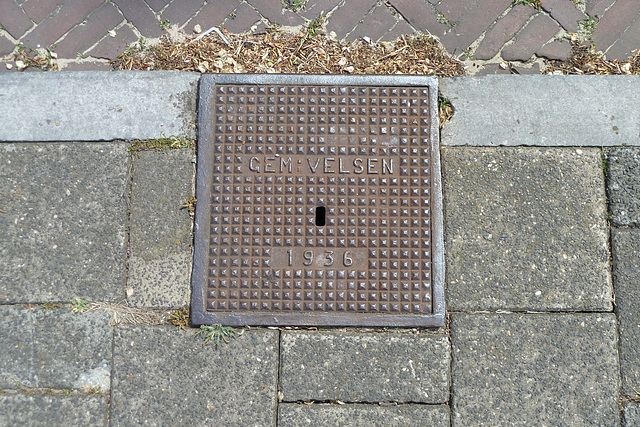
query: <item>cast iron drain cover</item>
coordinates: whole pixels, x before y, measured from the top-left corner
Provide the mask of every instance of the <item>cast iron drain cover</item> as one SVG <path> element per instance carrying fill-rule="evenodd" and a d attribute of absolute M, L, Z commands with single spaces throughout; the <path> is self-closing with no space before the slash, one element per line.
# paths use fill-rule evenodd
<path fill-rule="evenodd" d="M 192 308 L 194 324 L 263 325 L 441 326 L 444 314 L 442 214 L 435 79 L 427 77 L 385 76 L 206 75 L 201 78 L 198 156 L 196 227 Z"/>

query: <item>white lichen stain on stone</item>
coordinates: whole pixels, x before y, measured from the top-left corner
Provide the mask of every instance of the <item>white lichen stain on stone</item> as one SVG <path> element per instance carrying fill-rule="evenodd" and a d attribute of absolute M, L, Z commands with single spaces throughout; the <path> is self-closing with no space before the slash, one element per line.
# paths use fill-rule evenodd
<path fill-rule="evenodd" d="M 110 390 L 110 368 L 106 360 L 103 360 L 99 366 L 86 372 L 82 373 L 74 383 L 74 388 L 80 390 L 87 392 L 98 387 L 103 392 Z"/>

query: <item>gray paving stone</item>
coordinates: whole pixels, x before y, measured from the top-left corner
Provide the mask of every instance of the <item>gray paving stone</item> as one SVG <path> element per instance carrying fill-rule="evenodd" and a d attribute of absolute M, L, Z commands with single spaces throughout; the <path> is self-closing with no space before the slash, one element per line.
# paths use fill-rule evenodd
<path fill-rule="evenodd" d="M 439 21 L 434 8 L 422 0 L 393 0 L 392 4 L 395 9 L 399 11 L 402 15 L 416 30 L 433 35 L 437 37 L 442 37 L 451 27 Z M 430 1 L 431 4 L 435 3 Z"/>
<path fill-rule="evenodd" d="M 48 19 L 42 21 L 31 31 L 21 38 L 20 42 L 27 47 L 36 48 L 45 48 L 50 47 L 66 33 L 82 21 L 92 12 L 105 2 L 101 0 L 66 0 L 59 3 L 59 8 L 56 8 Z"/>
<path fill-rule="evenodd" d="M 622 420 L 621 427 L 636 427 L 640 426 L 640 402 L 623 402 Z"/>
<path fill-rule="evenodd" d="M 575 33 L 579 31 L 579 27 L 578 22 L 588 19 L 587 17 L 583 12 L 578 9 L 576 4 L 570 0 L 546 0 L 541 3 L 542 9 L 550 14 L 553 19 L 560 23 L 561 26 L 567 31 Z"/>
<path fill-rule="evenodd" d="M 282 335 L 280 378 L 280 388 L 285 402 L 339 400 L 345 402 L 404 402 L 443 403 L 449 400 L 449 367 L 450 351 L 448 338 L 444 335 L 424 334 L 414 335 L 404 334 L 341 333 L 321 332 L 285 331 Z"/>
<path fill-rule="evenodd" d="M 235 15 L 226 19 L 223 25 L 224 28 L 231 33 L 242 33 L 250 30 L 252 26 L 259 22 L 261 18 L 257 11 L 247 3 L 241 3 L 235 10 Z"/>
<path fill-rule="evenodd" d="M 542 14 L 538 14 L 530 21 L 526 25 L 517 35 L 514 43 L 504 47 L 501 52 L 501 57 L 508 61 L 525 61 L 529 60 L 536 50 L 549 41 L 561 29 L 557 22 L 546 15 Z"/>
<path fill-rule="evenodd" d="M 612 310 L 612 299 L 604 186 L 600 150 L 567 148 L 469 148 L 455 147 L 442 150 L 445 221 L 447 308 L 453 311 L 482 310 L 532 310 L 536 311 L 559 310 Z"/>
<path fill-rule="evenodd" d="M 451 31 L 440 37 L 441 42 L 452 55 L 459 55 L 473 43 L 492 23 L 508 9 L 512 6 L 513 1 L 507 0 L 477 0 L 469 9 Z"/>
<path fill-rule="evenodd" d="M 4 1 L 0 3 L 0 26 L 16 39 L 19 39 L 27 30 L 31 28 L 33 24 L 29 18 L 22 9 L 12 1 Z"/>
<path fill-rule="evenodd" d="M 531 5 L 522 3 L 511 8 L 507 14 L 497 20 L 495 24 L 485 32 L 485 36 L 474 53 L 476 59 L 483 60 L 487 60 L 492 58 L 498 53 L 505 43 L 515 36 L 522 27 L 537 11 Z"/>
<path fill-rule="evenodd" d="M 99 43 L 85 54 L 85 58 L 87 55 L 94 58 L 113 60 L 128 48 L 130 44 L 136 42 L 138 38 L 131 28 L 125 25 L 114 31 L 117 31 L 115 37 L 108 36 L 103 38 Z"/>
<path fill-rule="evenodd" d="M 637 16 L 640 11 L 640 2 L 632 0 L 616 0 L 616 2 L 608 9 L 604 15 L 598 19 L 598 23 L 592 35 L 593 41 L 598 50 L 606 51 L 619 37 Z"/>
<path fill-rule="evenodd" d="M 360 23 L 361 17 L 366 16 L 376 5 L 378 1 L 372 0 L 364 0 L 353 2 L 343 4 L 334 10 L 326 25 L 327 32 L 334 31 L 339 39 L 342 39 Z"/>
<path fill-rule="evenodd" d="M 312 2 L 308 2 L 303 9 L 299 11 L 299 14 L 310 20 L 312 20 L 318 17 L 323 14 L 325 16 L 330 12 L 334 10 L 341 1 L 339 0 L 317 0 Z"/>
<path fill-rule="evenodd" d="M 593 17 L 597 15 L 601 17 L 604 13 L 616 0 L 586 0 L 585 11 L 588 15 Z"/>
<path fill-rule="evenodd" d="M 0 36 L 0 56 L 4 56 L 9 54 L 14 51 L 15 45 L 15 44 L 7 38 L 3 36 Z M 3 64 L 3 68 L 7 69 L 6 68 L 6 65 Z"/>
<path fill-rule="evenodd" d="M 612 236 L 614 287 L 619 328 L 619 339 L 620 363 L 622 382 L 622 395 L 635 397 L 640 391 L 640 230 L 626 229 L 613 229 Z"/>
<path fill-rule="evenodd" d="M 201 10 L 190 19 L 184 27 L 185 31 L 189 33 L 193 31 L 195 25 L 199 25 L 203 28 L 214 25 L 219 26 L 224 20 L 227 17 L 238 7 L 238 0 L 218 0 L 214 2 L 209 2 L 203 6 Z"/>
<path fill-rule="evenodd" d="M 529 76 L 493 76 L 450 78 L 440 79 L 439 88 L 443 96 L 450 99 L 455 109 L 455 113 L 451 121 L 444 125 L 441 134 L 442 145 L 469 145 L 492 146 L 498 145 L 591 146 L 640 145 L 640 90 L 640 76 L 561 76 L 533 75 Z"/>
<path fill-rule="evenodd" d="M 108 409 L 107 397 L 98 395 L 86 396 L 40 395 L 4 394 L 0 394 L 0 425 L 9 427 L 18 426 L 27 426 L 31 427 L 42 426 L 106 426 Z"/>
<path fill-rule="evenodd" d="M 276 420 L 277 371 L 278 357 L 278 332 L 271 330 L 248 330 L 241 336 L 217 347 L 213 344 L 203 345 L 200 337 L 194 337 L 192 330 L 182 331 L 174 327 L 141 327 L 118 327 L 115 332 L 114 345 L 114 374 L 112 387 L 110 420 L 112 426 L 127 426 L 138 423 L 142 420 L 151 425 L 218 425 L 261 426 L 274 425 Z"/>
<path fill-rule="evenodd" d="M 375 405 L 356 405 L 352 404 L 342 405 L 328 405 L 318 404 L 310 405 L 281 403 L 278 409 L 278 426 L 282 427 L 315 426 L 360 426 L 364 427 L 375 426 L 415 426 L 420 425 L 450 427 L 449 407 L 445 405 L 404 405 L 388 407 L 383 407 Z"/>
<path fill-rule="evenodd" d="M 108 392 L 110 385 L 110 372 L 112 331 L 109 314 L 100 312 L 75 313 L 69 309 L 58 309 L 28 308 L 17 306 L 0 306 L 0 340 L 2 347 L 0 354 L 0 389 L 42 388 L 87 390 L 96 387 Z"/>
<path fill-rule="evenodd" d="M 53 12 L 62 2 L 62 0 L 27 0 L 22 4 L 23 9 L 35 23 L 39 23 L 46 17 Z"/>
<path fill-rule="evenodd" d="M 56 47 L 56 52 L 59 58 L 77 58 L 78 54 L 82 54 L 87 49 L 95 44 L 99 41 L 106 35 L 108 31 L 113 29 L 124 19 L 112 3 L 105 3 L 89 15 L 86 19 L 84 25 L 79 25 L 73 28 Z"/>
<path fill-rule="evenodd" d="M 190 149 L 168 150 L 163 152 L 147 151 L 136 153 L 133 159 L 133 176 L 131 198 L 129 276 L 127 293 L 129 304 L 138 307 L 160 307 L 175 308 L 187 306 L 190 298 L 191 244 L 191 220 L 187 209 L 182 207 L 193 195 L 195 169 L 193 162 L 196 153 Z"/>
<path fill-rule="evenodd" d="M 112 0 L 117 6 L 127 20 L 134 25 L 137 30 L 145 37 L 150 38 L 160 37 L 166 32 L 161 28 L 159 19 L 151 10 L 144 0 Z"/>
<path fill-rule="evenodd" d="M 570 56 L 572 50 L 572 46 L 568 41 L 560 39 L 556 41 L 551 42 L 543 46 L 536 51 L 536 55 L 549 59 L 554 60 L 566 61 Z"/>
<path fill-rule="evenodd" d="M 0 141 L 92 141 L 122 139 L 144 139 L 175 135 L 194 137 L 195 131 L 196 92 L 199 77 L 197 73 L 173 72 L 76 72 L 54 73 L 0 73 L 0 114 L 3 118 L 3 124 L 0 128 Z"/>
<path fill-rule="evenodd" d="M 276 2 L 269 0 L 249 0 L 248 3 L 252 6 L 264 17 L 270 22 L 285 26 L 295 26 L 304 24 L 304 19 L 299 15 L 284 8 L 280 2 Z"/>
<path fill-rule="evenodd" d="M 359 23 L 356 27 L 345 39 L 347 41 L 353 41 L 364 37 L 368 37 L 374 41 L 378 40 L 395 25 L 397 21 L 385 4 L 377 7 L 370 13 L 365 16 L 361 23 Z"/>
<path fill-rule="evenodd" d="M 168 20 L 172 26 L 173 25 L 180 27 L 189 19 L 201 9 L 204 3 L 204 0 L 183 0 L 179 2 L 172 2 L 162 11 L 161 20 Z"/>
<path fill-rule="evenodd" d="M 606 52 L 606 59 L 611 60 L 625 61 L 634 57 L 637 51 L 638 41 L 640 38 L 640 19 L 636 18 L 632 23 L 620 37 Z"/>
<path fill-rule="evenodd" d="M 631 226 L 635 227 L 640 226 L 640 149 L 636 148 L 618 147 L 604 150 L 608 166 L 607 192 L 609 199 L 609 205 L 611 216 L 611 223 L 615 226 Z"/>
<path fill-rule="evenodd" d="M 126 143 L 55 143 L 39 144 L 18 143 L 0 145 L 0 230 L 0 303 L 69 302 L 76 299 L 116 301 L 124 298 L 126 247 L 126 191 L 129 163 Z"/>
<path fill-rule="evenodd" d="M 452 314 L 451 319 L 452 361 L 452 426 L 487 425 L 588 425 L 617 426 L 619 421 L 618 399 L 619 375 L 617 364 L 616 322 L 613 313 L 596 314 Z"/>

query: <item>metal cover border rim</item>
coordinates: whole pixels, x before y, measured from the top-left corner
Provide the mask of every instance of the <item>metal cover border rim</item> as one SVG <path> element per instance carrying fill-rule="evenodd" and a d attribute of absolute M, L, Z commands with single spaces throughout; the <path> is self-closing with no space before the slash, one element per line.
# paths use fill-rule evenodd
<path fill-rule="evenodd" d="M 405 86 L 428 87 L 430 91 L 430 118 L 432 182 L 432 271 L 433 313 L 428 315 L 418 315 L 358 313 L 354 321 L 354 313 L 267 313 L 207 312 L 205 306 L 207 259 L 206 254 L 199 254 L 195 247 L 199 241 L 208 241 L 208 230 L 197 225 L 209 223 L 204 219 L 210 216 L 210 204 L 197 204 L 194 234 L 194 253 L 191 280 L 191 312 L 193 325 L 220 324 L 232 326 L 260 325 L 265 326 L 338 326 L 379 327 L 387 326 L 402 327 L 444 327 L 445 306 L 444 295 L 444 280 L 445 276 L 443 218 L 442 179 L 440 164 L 439 121 L 437 101 L 438 87 L 437 77 L 432 76 L 380 75 L 310 75 L 284 74 L 206 74 L 201 77 L 199 86 L 198 125 L 197 183 L 205 183 L 196 187 L 196 199 L 206 201 L 211 189 L 206 176 L 211 174 L 202 166 L 212 153 L 212 144 L 199 144 L 201 135 L 210 135 L 212 130 L 209 119 L 212 111 L 212 93 L 216 84 L 325 85 L 380 86 Z"/>

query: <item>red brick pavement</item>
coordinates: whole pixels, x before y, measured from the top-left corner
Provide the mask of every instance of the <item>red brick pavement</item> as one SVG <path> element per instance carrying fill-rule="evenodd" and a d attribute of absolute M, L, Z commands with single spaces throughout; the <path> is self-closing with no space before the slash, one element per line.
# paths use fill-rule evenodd
<path fill-rule="evenodd" d="M 495 65 L 507 59 L 519 66 L 530 66 L 540 58 L 563 59 L 570 54 L 569 39 L 574 32 L 587 43 L 592 43 L 610 59 L 627 59 L 640 47 L 640 0 L 542 0 L 540 10 L 522 2 L 514 7 L 513 0 L 310 0 L 302 10 L 290 11 L 278 0 L 0 0 L 0 71 L 8 71 L 6 64 L 13 65 L 11 52 L 19 43 L 28 48 L 50 48 L 56 55 L 61 69 L 105 69 L 109 61 L 141 38 L 156 38 L 166 34 L 169 27 L 192 34 L 197 24 L 204 30 L 216 25 L 232 32 L 261 31 L 268 25 L 298 26 L 324 15 L 327 31 L 342 39 L 351 40 L 367 37 L 373 41 L 392 40 L 403 34 L 420 32 L 431 34 L 439 39 L 449 53 L 472 61 L 472 69 L 490 73 L 505 69 Z"/>

